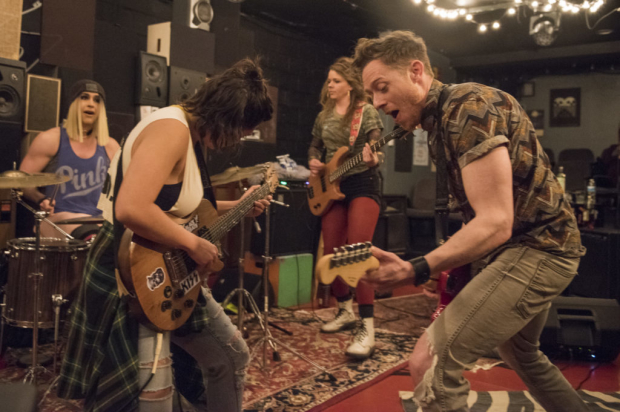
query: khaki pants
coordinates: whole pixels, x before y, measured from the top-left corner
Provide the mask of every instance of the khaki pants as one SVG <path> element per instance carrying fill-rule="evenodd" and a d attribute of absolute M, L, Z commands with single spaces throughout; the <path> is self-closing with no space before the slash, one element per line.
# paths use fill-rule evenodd
<path fill-rule="evenodd" d="M 467 285 L 447 307 L 440 317 L 433 322 L 427 331 L 430 346 L 429 350 L 433 357 L 433 366 L 425 373 L 423 381 L 415 388 L 414 397 L 424 411 L 468 411 L 466 402 L 470 384 L 462 375 L 464 370 L 472 368 L 477 359 L 497 347 L 502 358 L 520 377 L 528 387 L 533 397 L 549 412 L 574 412 L 589 411 L 585 404 L 559 371 L 538 348 L 540 335 L 544 326 L 552 300 L 567 287 L 575 275 L 580 259 L 563 258 L 523 246 L 518 246 L 501 252 Z"/>

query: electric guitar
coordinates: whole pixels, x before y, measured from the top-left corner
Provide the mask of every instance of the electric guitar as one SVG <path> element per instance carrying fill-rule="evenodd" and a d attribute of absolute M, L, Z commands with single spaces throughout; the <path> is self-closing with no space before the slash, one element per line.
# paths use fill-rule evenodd
<path fill-rule="evenodd" d="M 379 261 L 370 253 L 371 243 L 369 242 L 347 245 L 340 248 L 335 248 L 334 254 L 325 255 L 316 263 L 315 273 L 320 282 L 324 284 L 331 284 L 338 275 L 351 287 L 357 287 L 360 278 L 364 276 L 367 270 L 377 269 L 379 266 Z"/>
<path fill-rule="evenodd" d="M 346 145 L 337 150 L 333 157 L 319 174 L 310 176 L 308 182 L 308 201 L 311 212 L 317 216 L 323 215 L 329 208 L 334 201 L 342 200 L 345 196 L 340 190 L 339 186 L 341 178 L 345 173 L 363 161 L 363 154 L 361 153 L 347 159 L 349 149 Z M 380 139 L 376 142 L 369 146 L 374 153 L 388 142 L 395 139 L 399 139 L 410 133 L 400 127 Z"/>
<path fill-rule="evenodd" d="M 185 251 L 164 246 L 139 236 L 127 228 L 121 239 L 118 256 L 119 272 L 122 281 L 130 296 L 128 301 L 130 312 L 144 325 L 158 332 L 173 330 L 183 325 L 192 313 L 200 292 L 200 286 L 208 274 L 206 270 L 197 270 L 197 265 Z M 198 208 L 187 218 L 170 218 L 187 230 L 217 245 L 224 235 L 240 222 L 253 207 L 255 202 L 274 192 L 279 183 L 274 167 L 269 167 L 265 173 L 265 183 L 241 201 L 232 209 L 219 218 L 217 211 L 208 200 L 202 200 Z M 223 267 L 221 260 L 216 259 L 208 268 L 213 272 L 220 271 Z"/>

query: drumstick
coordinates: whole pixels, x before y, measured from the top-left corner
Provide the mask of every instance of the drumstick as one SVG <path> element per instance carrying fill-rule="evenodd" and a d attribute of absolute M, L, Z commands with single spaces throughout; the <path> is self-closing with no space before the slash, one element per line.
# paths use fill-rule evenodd
<path fill-rule="evenodd" d="M 50 196 L 50 204 L 51 206 L 54 201 L 55 197 L 57 194 L 59 188 L 59 184 L 55 184 L 57 185 L 54 185 L 54 190 L 53 188 L 52 196 Z"/>

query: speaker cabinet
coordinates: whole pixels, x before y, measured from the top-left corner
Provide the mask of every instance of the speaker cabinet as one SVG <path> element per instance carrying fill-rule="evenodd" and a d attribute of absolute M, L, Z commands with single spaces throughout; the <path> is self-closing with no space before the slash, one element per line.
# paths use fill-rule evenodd
<path fill-rule="evenodd" d="M 402 256 L 406 254 L 408 250 L 409 240 L 409 225 L 408 218 L 406 214 L 407 204 L 407 200 L 406 196 L 396 195 L 384 195 L 382 198 L 381 212 L 379 216 L 373 237 L 372 244 L 382 249 Z"/>
<path fill-rule="evenodd" d="M 42 76 L 28 75 L 27 84 L 27 92 L 25 122 L 25 132 L 41 132 L 58 126 L 59 120 L 61 83 L 60 79 Z"/>
<path fill-rule="evenodd" d="M 270 255 L 275 256 L 309 253 L 313 254 L 318 243 L 320 219 L 311 213 L 307 203 L 307 189 L 303 187 L 291 187 L 290 190 L 278 188 L 272 198 L 290 206 L 286 207 L 274 204 L 270 205 L 270 225 L 269 229 L 270 247 Z M 265 249 L 266 221 L 264 213 L 256 218 L 262 229 L 261 234 L 253 230 L 250 247 L 250 251 L 257 256 L 264 256 Z"/>
<path fill-rule="evenodd" d="M 0 172 L 8 170 L 13 168 L 13 163 L 19 164 L 20 156 L 21 140 L 23 136 L 23 129 L 25 98 L 25 62 L 4 59 L 0 58 L 0 148 Z"/>
<path fill-rule="evenodd" d="M 174 66 L 209 74 L 214 74 L 215 35 L 203 30 L 196 30 L 185 25 L 168 22 L 148 25 L 147 52 L 165 57 L 167 61 L 168 66 Z"/>
<path fill-rule="evenodd" d="M 594 229 L 581 229 L 581 241 L 587 250 L 586 255 L 581 258 L 577 276 L 575 276 L 568 289 L 570 294 L 590 298 L 613 299 L 620 299 L 620 253 L 620 229 L 596 228 Z"/>
<path fill-rule="evenodd" d="M 593 361 L 613 361 L 620 352 L 620 307 L 615 299 L 600 299 L 558 296 L 553 302 L 545 326 L 540 338 L 541 349 L 551 358 L 563 357 Z"/>
<path fill-rule="evenodd" d="M 188 26 L 192 28 L 210 31 L 210 24 L 214 16 L 213 9 L 209 0 L 177 0 L 173 2 L 173 22 L 176 23 Z"/>
<path fill-rule="evenodd" d="M 172 66 L 170 68 L 169 97 L 169 104 L 177 104 L 182 102 L 193 96 L 206 81 L 206 74 L 204 73 Z"/>
<path fill-rule="evenodd" d="M 138 58 L 136 86 L 136 104 L 141 105 L 147 105 L 159 107 L 163 107 L 167 105 L 168 99 L 168 70 L 165 57 L 140 51 Z"/>
<path fill-rule="evenodd" d="M 45 0 L 43 4 L 41 27 L 41 49 L 40 58 L 42 63 L 88 71 L 92 71 L 95 46 L 95 18 L 96 0 Z"/>
<path fill-rule="evenodd" d="M 24 105 L 25 75 L 25 62 L 4 59 L 0 58 L 0 123 L 23 124 L 24 116 Z"/>

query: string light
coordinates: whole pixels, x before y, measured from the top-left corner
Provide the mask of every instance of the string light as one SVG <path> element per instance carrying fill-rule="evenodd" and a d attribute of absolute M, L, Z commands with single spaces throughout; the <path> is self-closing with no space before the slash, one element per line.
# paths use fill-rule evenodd
<path fill-rule="evenodd" d="M 488 26 L 495 30 L 499 30 L 501 26 L 499 21 L 503 16 L 492 23 L 481 23 L 475 20 L 475 16 L 480 13 L 500 10 L 504 10 L 504 15 L 515 16 L 520 7 L 526 7 L 537 13 L 563 12 L 567 13 L 576 14 L 582 11 L 589 13 L 595 13 L 604 5 L 606 0 L 516 0 L 512 0 L 512 3 L 502 3 L 498 5 L 490 4 L 490 5 L 466 8 L 444 9 L 435 5 L 437 0 L 411 0 L 414 4 L 419 5 L 425 3 L 427 11 L 438 18 L 451 20 L 455 20 L 462 17 L 466 21 L 478 24 L 478 31 L 484 33 L 488 30 Z"/>

